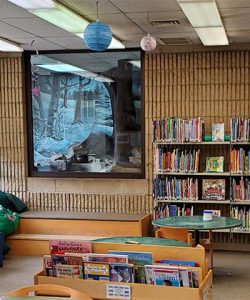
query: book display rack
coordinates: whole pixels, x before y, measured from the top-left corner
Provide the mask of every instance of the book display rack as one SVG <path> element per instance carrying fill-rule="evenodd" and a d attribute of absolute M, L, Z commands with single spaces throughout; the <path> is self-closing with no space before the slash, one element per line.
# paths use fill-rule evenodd
<path fill-rule="evenodd" d="M 160 218 L 168 216 L 183 215 L 201 215 L 204 209 L 210 209 L 223 216 L 230 216 L 239 219 L 243 221 L 243 227 L 232 230 L 236 232 L 250 233 L 250 123 L 250 119 L 232 118 L 230 121 L 230 132 L 228 136 L 224 132 L 224 123 L 214 122 L 211 129 L 212 136 L 205 135 L 205 123 L 200 117 L 187 119 L 174 117 L 171 117 L 163 120 L 156 120 L 152 122 L 153 142 L 153 162 L 154 166 L 153 183 L 153 195 L 155 202 L 155 207 L 154 218 Z"/>
<path fill-rule="evenodd" d="M 141 283 L 121 282 L 112 282 L 103 280 L 83 279 L 74 279 L 66 276 L 62 277 L 46 276 L 44 270 L 34 275 L 34 284 L 43 284 L 47 283 L 73 287 L 75 289 L 81 291 L 85 291 L 88 295 L 94 299 L 111 299 L 108 295 L 107 291 L 110 285 L 115 286 L 121 290 L 125 287 L 129 292 L 128 298 L 115 296 L 112 299 L 128 299 L 135 300 L 144 299 L 146 300 L 157 299 L 161 300 L 166 299 L 178 299 L 182 300 L 189 299 L 197 300 L 206 299 L 212 299 L 212 270 L 208 271 L 207 259 L 205 257 L 205 249 L 199 245 L 195 247 L 173 247 L 154 245 L 132 244 L 124 244 L 101 242 L 92 242 L 92 249 L 93 253 L 98 253 L 99 258 L 101 253 L 103 254 L 110 253 L 112 250 L 116 252 L 122 250 L 128 253 L 140 253 L 143 255 L 146 253 L 150 253 L 155 261 L 163 260 L 165 259 L 178 261 L 183 260 L 196 263 L 194 268 L 198 273 L 197 282 L 197 287 L 171 286 L 165 286 Z M 59 294 L 55 296 L 61 296 Z M 185 269 L 184 265 L 182 268 Z"/>

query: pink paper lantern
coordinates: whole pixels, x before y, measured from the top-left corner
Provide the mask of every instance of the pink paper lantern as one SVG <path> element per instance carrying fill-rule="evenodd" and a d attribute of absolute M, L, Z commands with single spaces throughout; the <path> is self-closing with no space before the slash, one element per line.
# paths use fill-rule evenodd
<path fill-rule="evenodd" d="M 148 52 L 153 51 L 156 47 L 156 43 L 157 45 L 155 38 L 153 37 L 149 34 L 148 34 L 142 38 L 140 42 L 140 45 L 143 50 Z"/>

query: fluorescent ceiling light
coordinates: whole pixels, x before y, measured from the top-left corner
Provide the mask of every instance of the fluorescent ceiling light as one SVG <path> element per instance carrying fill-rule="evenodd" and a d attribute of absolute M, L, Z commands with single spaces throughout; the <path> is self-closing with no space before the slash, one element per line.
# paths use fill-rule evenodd
<path fill-rule="evenodd" d="M 52 9 L 46 9 L 30 10 L 30 12 L 43 19 L 69 32 L 74 33 L 82 31 L 85 29 L 89 22 L 73 12 L 65 7 L 61 5 L 57 4 L 56 8 Z"/>
<path fill-rule="evenodd" d="M 18 45 L 3 39 L 0 39 L 0 51 L 7 52 L 23 52 L 23 48 L 19 46 Z"/>
<path fill-rule="evenodd" d="M 52 8 L 53 8 L 57 5 L 51 0 L 39 0 L 41 1 L 33 0 L 8 0 L 8 1 L 13 3 L 16 4 L 16 5 L 28 10 L 35 9 Z"/>
<path fill-rule="evenodd" d="M 8 0 L 26 9 L 31 13 L 65 30 L 78 36 L 83 40 L 83 33 L 85 29 L 90 22 L 66 7 L 51 0 L 31 0 L 33 1 L 25 0 Z M 125 48 L 125 45 L 115 37 L 112 37 L 112 41 L 108 48 L 111 49 L 116 49 Z"/>
<path fill-rule="evenodd" d="M 206 27 L 202 28 L 195 28 L 196 31 L 200 38 L 202 42 L 205 46 L 226 45 L 228 45 L 228 40 L 225 33 L 224 27 L 210 27 L 204 28 Z"/>
<path fill-rule="evenodd" d="M 220 45 L 229 45 L 228 41 L 224 27 L 216 4 L 215 0 L 177 0 L 177 1 L 190 22 L 196 31 L 200 38 L 202 42 L 205 46 Z M 214 37 L 212 36 L 214 33 Z"/>
<path fill-rule="evenodd" d="M 177 0 L 182 9 L 189 20 L 193 27 L 197 27 L 218 26 L 222 26 L 222 22 L 215 1 L 211 0 L 199 1 L 193 1 Z"/>

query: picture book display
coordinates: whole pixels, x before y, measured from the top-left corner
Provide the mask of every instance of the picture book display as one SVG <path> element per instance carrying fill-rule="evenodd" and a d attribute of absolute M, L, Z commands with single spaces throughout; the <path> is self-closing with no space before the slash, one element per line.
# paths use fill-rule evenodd
<path fill-rule="evenodd" d="M 212 141 L 216 142 L 220 142 L 224 141 L 224 123 L 222 122 L 218 122 L 220 123 L 212 123 Z"/>
<path fill-rule="evenodd" d="M 225 179 L 202 179 L 202 199 L 205 200 L 225 200 Z"/>
<path fill-rule="evenodd" d="M 206 172 L 212 172 L 217 173 L 223 172 L 224 166 L 224 158 L 223 156 L 219 156 L 217 157 L 206 157 Z"/>
<path fill-rule="evenodd" d="M 61 278 L 97 280 L 102 280 L 110 282 L 125 283 L 139 283 L 178 287 L 197 287 L 201 279 L 202 270 L 192 261 L 168 259 L 163 259 L 153 262 L 153 256 L 151 252 L 124 251 L 110 250 L 108 254 L 92 253 L 72 253 L 44 255 L 43 263 L 44 275 Z M 197 269 L 200 269 L 199 274 Z"/>

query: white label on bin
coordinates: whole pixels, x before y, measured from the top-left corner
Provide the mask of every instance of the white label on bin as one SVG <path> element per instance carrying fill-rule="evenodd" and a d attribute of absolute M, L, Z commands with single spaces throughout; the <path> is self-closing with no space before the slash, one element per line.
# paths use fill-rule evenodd
<path fill-rule="evenodd" d="M 131 290 L 129 285 L 110 284 L 109 284 L 106 284 L 106 298 L 109 299 L 131 299 Z"/>

